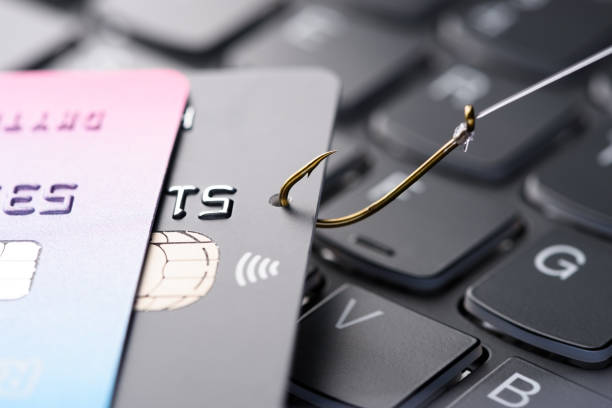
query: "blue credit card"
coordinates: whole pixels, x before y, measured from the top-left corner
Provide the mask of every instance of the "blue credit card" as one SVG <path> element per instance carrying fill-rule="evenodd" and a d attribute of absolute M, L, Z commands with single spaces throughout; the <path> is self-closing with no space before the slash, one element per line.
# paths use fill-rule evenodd
<path fill-rule="evenodd" d="M 0 74 L 0 175 L 0 328 L 0 407 L 106 407 L 110 403 L 129 318 L 158 198 L 189 91 L 188 80 L 174 71 L 120 71 L 108 73 L 28 72 Z"/>

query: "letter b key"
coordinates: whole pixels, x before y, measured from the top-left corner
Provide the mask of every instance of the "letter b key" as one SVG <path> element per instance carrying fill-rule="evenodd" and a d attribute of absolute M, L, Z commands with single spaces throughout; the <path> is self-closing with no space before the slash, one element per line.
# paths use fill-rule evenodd
<path fill-rule="evenodd" d="M 449 406 L 449 408 L 517 408 L 582 407 L 597 408 L 612 407 L 612 402 L 602 396 L 584 388 L 557 375 L 532 364 L 519 358 L 509 358 L 500 365 Z"/>
<path fill-rule="evenodd" d="M 529 404 L 530 396 L 534 395 L 540 392 L 541 388 L 540 384 L 536 381 L 528 377 L 517 372 L 516 372 L 486 396 L 489 397 L 488 398 L 506 407 L 513 408 L 519 408 L 524 407 Z"/>

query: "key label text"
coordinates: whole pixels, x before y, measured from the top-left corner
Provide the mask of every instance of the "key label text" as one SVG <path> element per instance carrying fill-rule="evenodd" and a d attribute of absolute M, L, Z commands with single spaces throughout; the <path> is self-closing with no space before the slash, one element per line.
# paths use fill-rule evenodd
<path fill-rule="evenodd" d="M 536 381 L 528 377 L 517 372 L 515 372 L 501 384 L 488 394 L 486 397 L 505 407 L 512 408 L 519 408 L 527 406 L 530 401 L 530 397 L 540 392 L 541 388 L 540 384 Z"/>
<path fill-rule="evenodd" d="M 550 246 L 540 251 L 534 259 L 534 264 L 537 270 L 547 275 L 565 280 L 572 276 L 576 272 L 586 263 L 586 256 L 582 251 L 575 247 L 568 245 L 561 244 Z M 556 268 L 547 265 L 547 261 L 553 257 L 559 257 Z M 569 256 L 569 260 L 565 258 Z"/>

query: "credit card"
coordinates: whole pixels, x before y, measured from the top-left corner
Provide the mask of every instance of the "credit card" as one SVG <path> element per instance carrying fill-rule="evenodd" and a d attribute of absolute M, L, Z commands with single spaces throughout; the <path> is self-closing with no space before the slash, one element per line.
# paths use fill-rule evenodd
<path fill-rule="evenodd" d="M 308 69 L 291 71 L 233 71 L 191 75 L 191 105 L 195 113 L 192 130 L 184 132 L 177 146 L 143 272 L 115 401 L 115 407 L 280 407 L 285 399 L 299 306 L 323 174 L 323 166 L 295 186 L 291 193 L 291 210 L 272 206 L 268 201 L 288 176 L 304 164 L 328 149 L 339 89 L 337 79 L 323 71 Z"/>
<path fill-rule="evenodd" d="M 189 92 L 188 79 L 173 71 L 118 71 L 103 73 L 65 72 L 28 72 L 0 74 L 0 198 L 2 202 L 0 219 L 0 407 L 109 407 L 135 294 L 164 177 Z"/>

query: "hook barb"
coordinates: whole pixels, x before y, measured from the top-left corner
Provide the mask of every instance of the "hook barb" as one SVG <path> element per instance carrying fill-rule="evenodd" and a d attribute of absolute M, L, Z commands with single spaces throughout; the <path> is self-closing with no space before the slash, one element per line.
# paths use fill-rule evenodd
<path fill-rule="evenodd" d="M 328 157 L 337 152 L 333 150 L 324 153 L 316 157 L 301 168 L 290 176 L 283 184 L 280 190 L 278 199 L 282 207 L 289 207 L 289 193 L 292 187 L 300 180 L 304 177 L 308 177 L 315 168 Z"/>

